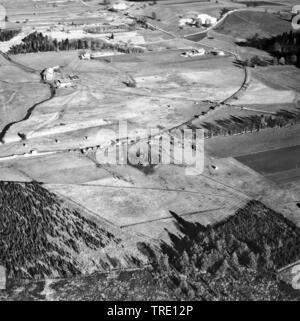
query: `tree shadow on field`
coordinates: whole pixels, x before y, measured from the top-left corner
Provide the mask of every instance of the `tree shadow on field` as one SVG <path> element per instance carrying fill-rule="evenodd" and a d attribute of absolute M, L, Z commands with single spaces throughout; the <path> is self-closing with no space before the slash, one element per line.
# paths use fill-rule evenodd
<path fill-rule="evenodd" d="M 164 229 L 168 236 L 171 242 L 170 243 L 160 240 L 159 246 L 159 250 L 162 254 L 166 254 L 170 259 L 174 258 L 183 253 L 185 249 L 192 245 L 193 241 L 197 239 L 199 232 L 204 232 L 209 229 L 197 222 L 193 223 L 187 221 L 174 212 L 169 211 L 172 216 L 175 220 L 174 224 L 178 233 L 171 233 L 168 229 Z M 158 255 L 157 250 L 145 243 L 139 243 L 139 247 L 140 251 L 148 257 L 150 262 L 157 266 L 158 263 Z"/>

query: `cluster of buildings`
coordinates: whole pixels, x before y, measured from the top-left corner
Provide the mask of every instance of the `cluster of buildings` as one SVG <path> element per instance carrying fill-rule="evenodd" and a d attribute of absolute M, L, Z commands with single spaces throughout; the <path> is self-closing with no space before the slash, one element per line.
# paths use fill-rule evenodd
<path fill-rule="evenodd" d="M 128 7 L 126 3 L 124 2 L 116 2 L 118 3 L 114 3 L 111 8 L 116 11 L 122 11 L 127 9 Z"/>
<path fill-rule="evenodd" d="M 83 60 L 87 60 L 96 59 L 98 58 L 111 56 L 123 54 L 121 52 L 110 50 L 105 50 L 107 51 L 92 52 L 92 53 L 87 51 L 80 54 L 79 55 L 79 59 Z"/>
<path fill-rule="evenodd" d="M 201 49 L 192 49 L 181 54 L 182 57 L 186 57 L 187 59 L 187 57 L 202 56 L 206 54 L 206 50 L 203 48 L 199 48 Z"/>
<path fill-rule="evenodd" d="M 57 72 L 58 74 L 60 66 L 55 66 L 53 67 L 49 67 L 45 69 L 41 72 L 41 77 L 44 82 L 49 83 L 53 82 L 56 76 L 56 74 Z"/>
<path fill-rule="evenodd" d="M 207 54 L 211 54 L 217 56 L 224 56 L 225 54 L 225 52 L 220 50 L 212 50 L 208 51 L 203 48 L 194 48 L 192 49 L 182 53 L 181 56 L 186 58 L 190 57 L 203 56 Z"/>
<path fill-rule="evenodd" d="M 179 27 L 183 27 L 187 25 L 190 26 L 194 26 L 198 27 L 205 26 L 211 26 L 216 24 L 217 22 L 217 18 L 214 17 L 207 14 L 199 14 L 198 16 L 192 17 L 181 18 L 179 21 Z"/>
<path fill-rule="evenodd" d="M 53 67 L 49 67 L 45 69 L 41 72 L 41 77 L 44 83 L 52 84 L 55 88 L 68 88 L 74 86 L 74 81 L 78 80 L 80 78 L 76 75 L 71 75 L 65 76 L 60 72 L 60 68 L 59 66 L 55 66 Z"/>

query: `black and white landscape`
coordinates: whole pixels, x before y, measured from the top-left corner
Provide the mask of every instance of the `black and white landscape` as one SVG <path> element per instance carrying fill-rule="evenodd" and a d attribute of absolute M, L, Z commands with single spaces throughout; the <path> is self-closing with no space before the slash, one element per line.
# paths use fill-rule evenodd
<path fill-rule="evenodd" d="M 36 300 L 123 301 L 127 300 L 264 301 L 300 300 L 300 30 L 297 14 L 300 10 L 299 1 L 159 0 L 149 1 L 93 0 L 0 0 L 0 300 Z"/>

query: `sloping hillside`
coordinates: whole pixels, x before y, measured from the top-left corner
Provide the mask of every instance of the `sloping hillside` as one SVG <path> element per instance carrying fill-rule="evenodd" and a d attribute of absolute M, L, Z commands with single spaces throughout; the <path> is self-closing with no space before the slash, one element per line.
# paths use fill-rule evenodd
<path fill-rule="evenodd" d="M 38 282 L 22 283 L 15 280 L 10 282 L 8 291 L 0 293 L 0 300 L 6 300 L 13 299 L 18 300 L 31 299 L 54 300 L 179 300 L 187 299 L 192 300 L 300 300 L 299 291 L 293 290 L 290 286 L 279 281 L 276 274 L 277 269 L 300 258 L 300 229 L 281 215 L 268 208 L 258 201 L 251 201 L 243 208 L 238 210 L 235 215 L 213 226 L 203 226 L 198 223 L 191 223 L 172 212 L 176 224 L 181 235 L 169 233 L 173 244 L 161 243 L 161 250 L 157 251 L 145 243 L 138 244 L 148 256 L 153 268 L 105 274 L 100 273 L 87 276 L 62 280 L 42 280 Z"/>
<path fill-rule="evenodd" d="M 266 37 L 273 36 L 281 34 L 285 32 L 289 32 L 292 28 L 290 22 L 282 19 L 274 15 L 267 13 L 252 11 L 242 11 L 240 12 L 235 12 L 229 15 L 221 25 L 216 28 L 216 32 L 217 31 L 223 34 L 230 35 L 234 37 L 245 39 L 251 38 L 257 34 L 261 37 Z"/>
<path fill-rule="evenodd" d="M 6 266 L 9 278 L 32 278 L 55 277 L 65 277 L 122 267 L 135 267 L 141 265 L 145 259 L 138 251 L 134 242 L 129 237 L 103 222 L 103 224 L 96 223 L 87 217 L 87 214 L 72 207 L 62 199 L 45 189 L 37 183 L 26 183 L 0 182 L 0 265 Z"/>

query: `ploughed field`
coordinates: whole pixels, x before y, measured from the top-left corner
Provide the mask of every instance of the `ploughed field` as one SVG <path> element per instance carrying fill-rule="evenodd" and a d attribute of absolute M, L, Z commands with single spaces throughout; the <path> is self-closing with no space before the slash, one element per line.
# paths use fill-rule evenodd
<path fill-rule="evenodd" d="M 285 183 L 300 179 L 300 145 L 289 147 L 273 150 L 237 157 L 237 160 L 248 166 L 258 172 L 279 183 Z"/>

